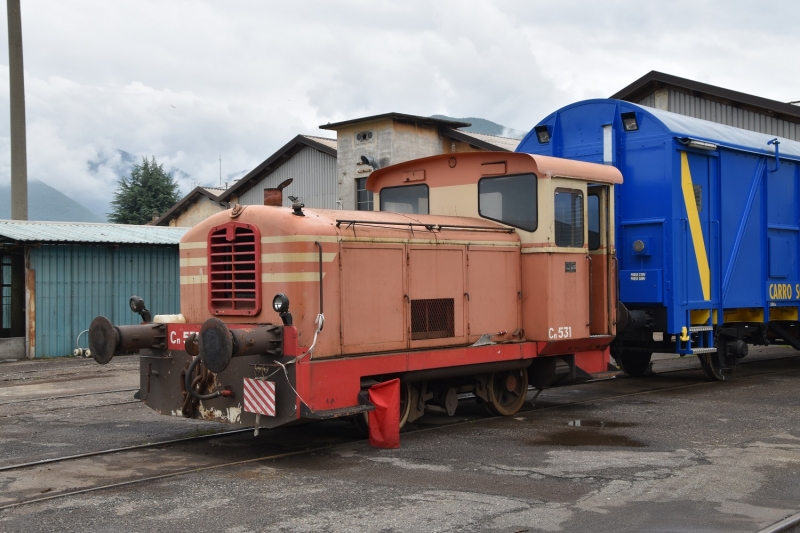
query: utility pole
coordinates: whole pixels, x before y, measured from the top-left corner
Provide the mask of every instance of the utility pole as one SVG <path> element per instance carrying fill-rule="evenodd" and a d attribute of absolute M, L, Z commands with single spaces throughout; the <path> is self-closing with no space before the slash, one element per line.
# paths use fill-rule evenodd
<path fill-rule="evenodd" d="M 10 104 L 10 137 L 11 159 L 11 218 L 15 220 L 28 220 L 28 214 L 26 139 L 26 129 L 24 79 L 20 0 L 7 0 L 8 21 Z"/>

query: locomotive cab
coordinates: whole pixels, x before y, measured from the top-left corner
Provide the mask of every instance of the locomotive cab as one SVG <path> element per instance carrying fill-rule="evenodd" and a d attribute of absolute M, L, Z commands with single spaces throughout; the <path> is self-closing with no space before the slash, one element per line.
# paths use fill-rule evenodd
<path fill-rule="evenodd" d="M 520 271 L 494 275 L 493 291 L 508 296 L 509 304 L 470 310 L 469 323 L 497 313 L 497 308 L 512 308 L 511 301 L 515 294 L 519 301 L 520 326 L 526 339 L 549 344 L 546 350 L 565 351 L 575 340 L 615 335 L 616 316 L 615 256 L 613 218 L 613 184 L 622 182 L 620 173 L 611 167 L 527 154 L 474 152 L 414 160 L 374 172 L 367 181 L 367 188 L 375 193 L 374 206 L 383 211 L 418 214 L 452 215 L 496 221 L 511 229 L 519 237 Z M 467 262 L 480 255 L 474 246 L 466 245 Z M 511 280 L 518 275 L 518 288 L 510 287 Z"/>

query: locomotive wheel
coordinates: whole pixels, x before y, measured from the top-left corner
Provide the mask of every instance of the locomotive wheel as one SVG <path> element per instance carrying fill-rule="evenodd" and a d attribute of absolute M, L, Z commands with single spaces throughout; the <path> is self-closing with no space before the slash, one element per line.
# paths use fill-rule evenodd
<path fill-rule="evenodd" d="M 528 385 L 528 377 L 526 368 L 512 371 L 496 372 L 490 375 L 488 391 L 489 401 L 487 405 L 490 412 L 499 416 L 511 416 L 517 413 L 524 404 L 527 395 Z"/>
<path fill-rule="evenodd" d="M 702 369 L 709 380 L 714 381 L 726 381 L 732 373 L 733 368 L 725 364 L 727 358 L 718 350 L 717 352 L 698 354 L 698 358 L 700 359 Z M 721 349 L 724 349 L 724 343 L 723 345 Z"/>
<path fill-rule="evenodd" d="M 400 416 L 399 427 L 402 430 L 408 420 L 411 410 L 412 385 L 409 383 L 401 383 L 400 388 Z M 369 433 L 369 413 L 365 411 L 365 413 L 353 416 L 353 420 L 358 428 L 363 434 L 368 435 Z"/>
<path fill-rule="evenodd" d="M 628 352 L 622 351 L 616 358 L 617 361 L 627 375 L 631 377 L 639 377 L 645 374 L 649 368 L 650 362 L 651 362 L 652 352 L 648 353 L 634 352 Z"/>

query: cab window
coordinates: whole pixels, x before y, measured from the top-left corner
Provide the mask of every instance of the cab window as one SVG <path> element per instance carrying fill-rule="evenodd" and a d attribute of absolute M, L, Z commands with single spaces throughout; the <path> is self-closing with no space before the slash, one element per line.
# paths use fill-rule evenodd
<path fill-rule="evenodd" d="M 388 212 L 411 214 L 429 214 L 429 191 L 427 185 L 421 184 L 417 185 L 383 188 L 380 192 L 380 210 Z"/>
<path fill-rule="evenodd" d="M 584 243 L 584 217 L 583 194 L 581 191 L 569 189 L 556 189 L 554 202 L 555 204 L 555 237 L 556 245 L 560 247 L 583 247 Z"/>
<path fill-rule="evenodd" d="M 536 230 L 538 225 L 537 196 L 537 178 L 534 173 L 515 175 L 483 178 L 478 182 L 479 206 L 479 213 L 481 217 L 496 221 L 517 228 L 532 232 Z"/>
<path fill-rule="evenodd" d="M 587 197 L 588 225 L 588 248 L 593 251 L 599 249 L 601 245 L 600 224 L 600 199 L 599 195 L 590 193 Z"/>

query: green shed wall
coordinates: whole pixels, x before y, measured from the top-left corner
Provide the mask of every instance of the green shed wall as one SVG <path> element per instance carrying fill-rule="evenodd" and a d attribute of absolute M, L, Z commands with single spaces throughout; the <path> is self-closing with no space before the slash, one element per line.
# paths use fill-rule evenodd
<path fill-rule="evenodd" d="M 178 246 L 95 246 L 66 244 L 29 247 L 29 268 L 35 272 L 35 357 L 50 357 L 71 355 L 78 335 L 88 327 L 95 316 L 104 315 L 116 326 L 141 323 L 140 317 L 129 310 L 128 299 L 135 294 L 141 296 L 153 314 L 174 314 L 180 312 L 179 264 Z M 82 348 L 88 346 L 85 333 L 81 340 Z"/>

